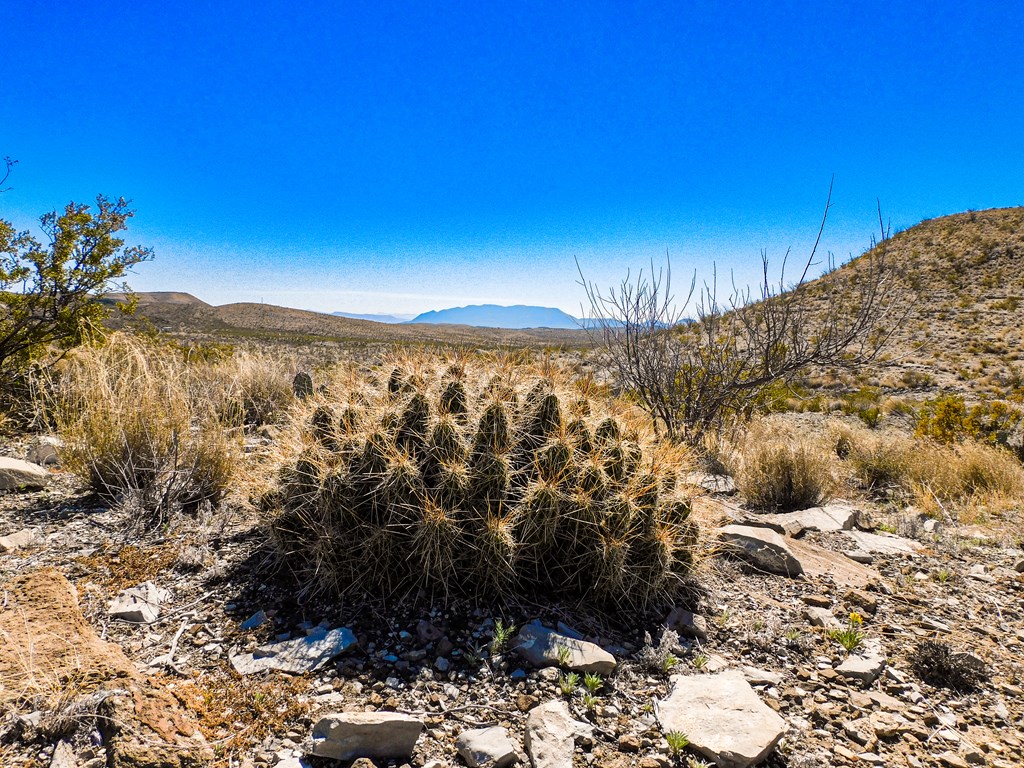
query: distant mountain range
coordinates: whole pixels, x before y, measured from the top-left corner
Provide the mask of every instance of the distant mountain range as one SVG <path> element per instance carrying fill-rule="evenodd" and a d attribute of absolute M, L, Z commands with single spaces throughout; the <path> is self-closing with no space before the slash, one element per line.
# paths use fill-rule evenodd
<path fill-rule="evenodd" d="M 556 308 L 522 305 L 510 306 L 488 305 L 459 307 L 427 312 L 414 317 L 409 323 L 447 324 L 510 329 L 543 328 L 566 329 L 578 329 L 581 325 L 576 318 Z"/>

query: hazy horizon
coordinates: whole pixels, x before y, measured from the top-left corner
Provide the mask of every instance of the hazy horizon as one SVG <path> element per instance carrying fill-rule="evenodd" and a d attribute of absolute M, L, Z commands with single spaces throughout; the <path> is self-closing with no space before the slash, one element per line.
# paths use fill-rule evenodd
<path fill-rule="evenodd" d="M 694 271 L 707 280 L 716 262 L 720 284 L 757 281 L 763 248 L 778 266 L 790 246 L 796 260 L 811 248 L 832 176 L 836 184 L 819 263 L 832 251 L 840 262 L 864 251 L 877 231 L 876 200 L 895 229 L 959 211 L 1023 204 L 1024 116 L 1024 8 L 1015 4 L 893 3 L 836 8 L 785 3 L 752 11 L 699 2 L 688 6 L 530 3 L 500 9 L 449 3 L 433 6 L 231 3 L 186 12 L 152 2 L 115 7 L 89 2 L 72 5 L 9 4 L 0 10 L 0 24 L 18 32 L 7 40 L 0 153 L 20 161 L 0 199 L 0 215 L 25 229 L 48 210 L 101 193 L 131 198 L 137 211 L 127 241 L 154 247 L 157 260 L 139 266 L 130 282 L 138 291 L 187 291 L 214 305 L 248 300 L 326 312 L 405 314 L 477 304 L 546 306 L 581 315 L 576 258 L 588 278 L 605 287 L 670 253 L 680 290 Z"/>

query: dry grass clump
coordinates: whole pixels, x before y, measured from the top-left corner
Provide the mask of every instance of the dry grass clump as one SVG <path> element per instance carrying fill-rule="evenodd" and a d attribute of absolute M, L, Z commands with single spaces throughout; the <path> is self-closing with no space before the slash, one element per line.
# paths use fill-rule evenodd
<path fill-rule="evenodd" d="M 208 383 L 211 400 L 221 403 L 221 416 L 227 422 L 237 426 L 254 427 L 280 423 L 295 399 L 292 384 L 293 378 L 298 369 L 294 357 L 259 348 L 248 348 L 235 351 L 231 357 L 202 366 L 197 371 L 199 381 Z"/>
<path fill-rule="evenodd" d="M 93 491 L 111 502 L 131 502 L 145 515 L 163 518 L 174 510 L 207 501 L 216 503 L 224 496 L 240 453 L 239 437 L 226 430 L 222 418 L 223 402 L 197 374 L 197 369 L 184 363 L 173 351 L 129 335 L 115 333 L 102 345 L 77 349 L 42 386 L 44 407 L 65 443 L 60 456 L 65 467 L 83 479 Z"/>
<path fill-rule="evenodd" d="M 737 489 L 748 505 L 761 509 L 782 510 L 800 509 L 818 505 L 830 498 L 835 486 L 835 454 L 824 441 L 801 436 L 773 421 L 764 421 L 751 426 L 741 439 L 733 457 L 734 473 Z"/>
<path fill-rule="evenodd" d="M 1010 450 L 969 439 L 947 446 L 925 438 L 889 433 L 880 434 L 861 429 L 855 429 L 845 426 L 833 428 L 837 446 L 844 446 L 846 462 L 856 480 L 868 490 L 904 496 L 927 512 L 940 512 L 952 504 L 966 510 L 982 506 L 1003 507 L 1019 504 L 1024 497 L 1024 468 Z"/>
<path fill-rule="evenodd" d="M 326 390 L 297 410 L 296 457 L 284 469 L 271 528 L 282 554 L 303 572 L 310 587 L 378 593 L 537 594 L 561 597 L 591 597 L 615 607 L 638 608 L 671 594 L 690 566 L 698 533 L 677 480 L 688 464 L 685 450 L 656 441 L 645 420 L 625 406 L 597 396 L 592 381 L 574 382 L 551 367 L 541 368 L 511 357 L 441 359 L 426 355 L 407 355 L 380 370 L 367 373 L 350 366 L 337 369 Z"/>

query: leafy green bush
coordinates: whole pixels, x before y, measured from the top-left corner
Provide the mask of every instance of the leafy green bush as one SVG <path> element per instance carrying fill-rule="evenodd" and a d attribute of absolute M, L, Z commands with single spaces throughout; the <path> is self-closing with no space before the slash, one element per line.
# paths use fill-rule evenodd
<path fill-rule="evenodd" d="M 329 388 L 334 397 L 315 399 L 301 429 L 302 452 L 284 469 L 272 529 L 280 549 L 316 586 L 338 590 L 353 588 L 375 593 L 418 592 L 506 595 L 524 592 L 552 596 L 589 596 L 612 606 L 638 608 L 672 594 L 690 565 L 697 534 L 687 499 L 676 490 L 682 454 L 678 447 L 656 443 L 601 400 L 588 398 L 566 383 L 519 367 L 503 375 L 486 366 L 463 363 L 443 373 L 422 360 L 375 377 L 359 376 L 350 370 Z"/>

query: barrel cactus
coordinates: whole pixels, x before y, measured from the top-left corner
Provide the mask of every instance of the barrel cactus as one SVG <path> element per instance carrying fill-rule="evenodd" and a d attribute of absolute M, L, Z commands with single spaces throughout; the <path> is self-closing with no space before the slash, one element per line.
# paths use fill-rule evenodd
<path fill-rule="evenodd" d="M 307 406 L 301 430 L 302 451 L 283 468 L 271 527 L 278 544 L 321 588 L 445 595 L 531 595 L 593 599 L 615 609 L 640 609 L 670 597 L 691 565 L 699 531 L 689 518 L 690 505 L 677 483 L 680 455 L 627 427 L 607 401 L 583 397 L 569 382 L 529 376 L 498 377 L 483 364 L 460 363 L 457 377 L 439 361 L 437 375 L 407 375 L 399 366 L 379 377 L 365 376 L 359 393 L 336 393 L 345 399 L 333 404 L 325 396 Z"/>

